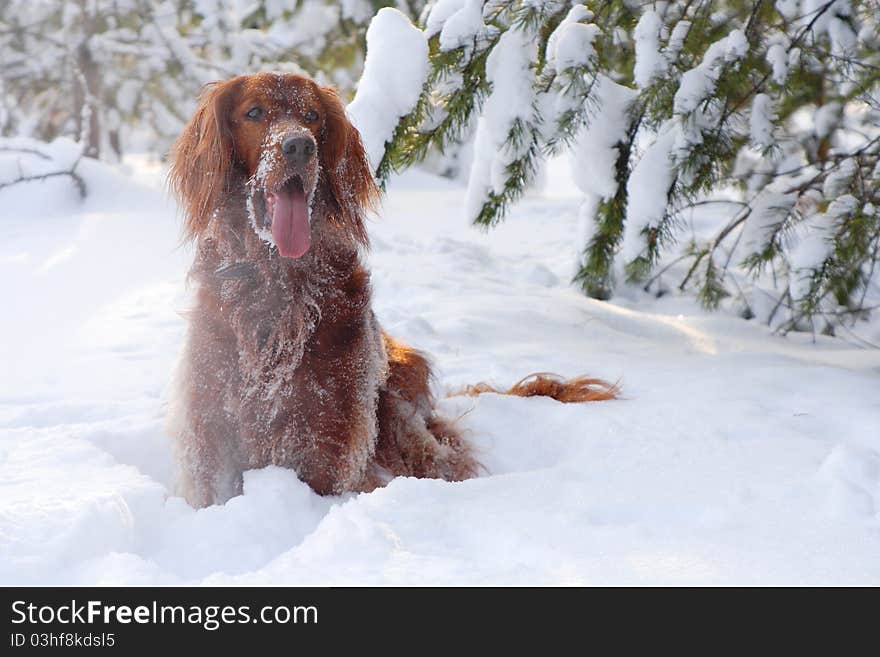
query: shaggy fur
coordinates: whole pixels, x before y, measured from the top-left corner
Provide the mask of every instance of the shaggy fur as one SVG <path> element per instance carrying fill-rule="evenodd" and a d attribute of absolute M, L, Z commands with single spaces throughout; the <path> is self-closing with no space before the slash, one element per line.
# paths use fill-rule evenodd
<path fill-rule="evenodd" d="M 372 490 L 399 475 L 460 480 L 475 476 L 478 467 L 470 447 L 452 422 L 436 415 L 429 385 L 431 371 L 425 356 L 395 341 L 381 330 L 372 311 L 369 275 L 360 262 L 359 251 L 368 245 L 363 216 L 379 197 L 359 138 L 334 90 L 293 74 L 257 74 L 210 85 L 202 95 L 197 113 L 174 146 L 169 180 L 185 211 L 185 236 L 197 243 L 190 278 L 198 286 L 175 396 L 172 429 L 177 447 L 182 494 L 196 507 L 220 503 L 241 492 L 242 471 L 272 464 L 291 468 L 319 494 Z M 300 257 L 283 257 L 259 229 L 265 196 L 289 181 L 296 174 L 310 197 L 310 248 Z M 508 394 L 545 394 L 567 402 L 613 397 L 616 388 L 595 380 L 561 381 L 541 375 L 529 385 L 517 384 Z M 307 162 L 293 166 L 281 152 L 283 138 L 292 135 L 313 140 L 314 152 Z M 489 387 L 474 387 L 471 395 Z"/>

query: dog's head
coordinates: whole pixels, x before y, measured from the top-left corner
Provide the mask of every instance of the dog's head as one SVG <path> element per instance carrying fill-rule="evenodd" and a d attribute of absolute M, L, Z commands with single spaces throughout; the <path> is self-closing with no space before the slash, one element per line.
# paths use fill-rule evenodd
<path fill-rule="evenodd" d="M 201 96 L 198 109 L 173 148 L 169 182 L 186 208 L 186 236 L 197 237 L 208 225 L 225 196 L 233 192 L 236 185 L 244 187 L 253 228 L 284 257 L 299 258 L 308 251 L 312 237 L 311 208 L 317 192 L 330 204 L 328 220 L 338 223 L 357 243 L 366 244 L 364 214 L 378 195 L 358 132 L 347 119 L 344 108 L 334 90 L 297 74 L 264 73 L 244 76 L 208 85 Z"/>

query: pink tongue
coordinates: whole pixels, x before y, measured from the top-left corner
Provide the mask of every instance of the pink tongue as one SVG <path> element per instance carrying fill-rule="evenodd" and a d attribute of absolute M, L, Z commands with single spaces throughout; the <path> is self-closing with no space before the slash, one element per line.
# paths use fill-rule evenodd
<path fill-rule="evenodd" d="M 310 245 L 310 231 L 308 207 L 305 195 L 302 191 L 295 189 L 290 192 L 284 191 L 271 195 L 274 201 L 272 211 L 272 235 L 280 254 L 285 257 L 298 258 L 305 254 Z"/>

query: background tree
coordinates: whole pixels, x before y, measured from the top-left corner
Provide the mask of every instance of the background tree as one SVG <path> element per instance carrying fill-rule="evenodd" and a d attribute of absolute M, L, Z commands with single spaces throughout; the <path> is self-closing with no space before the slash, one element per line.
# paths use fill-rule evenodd
<path fill-rule="evenodd" d="M 216 0 L 6 0 L 0 4 L 0 133 L 51 140 L 62 134 L 83 142 L 86 155 L 112 157 L 132 148 L 162 153 L 190 116 L 200 87 L 207 82 L 261 69 L 300 71 L 337 85 L 350 95 L 362 69 L 365 28 L 378 7 L 395 3 L 367 0 L 300 0 L 296 2 Z M 416 17 L 424 2 L 413 0 L 396 4 Z"/>

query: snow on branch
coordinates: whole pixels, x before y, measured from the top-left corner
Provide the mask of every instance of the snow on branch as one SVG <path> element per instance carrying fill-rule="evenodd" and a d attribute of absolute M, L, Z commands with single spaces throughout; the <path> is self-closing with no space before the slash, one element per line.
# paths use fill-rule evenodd
<path fill-rule="evenodd" d="M 396 9 L 384 8 L 373 18 L 367 31 L 367 51 L 363 74 L 360 80 L 355 97 L 347 109 L 353 123 L 360 131 L 373 171 L 377 170 L 384 156 L 386 143 L 392 139 L 400 119 L 411 111 L 419 100 L 428 72 L 428 45 L 423 32 L 412 25 L 409 19 Z"/>
<path fill-rule="evenodd" d="M 880 16 L 876 1 L 818 0 L 742 3 L 717 0 L 695 3 L 634 3 L 624 0 L 595 3 L 539 2 L 535 0 L 438 0 L 425 17 L 431 67 L 420 99 L 401 121 L 386 149 L 382 174 L 426 160 L 432 152 L 467 151 L 476 126 L 465 207 L 469 217 L 478 224 L 493 225 L 532 182 L 543 157 L 566 152 L 571 159 L 574 182 L 585 196 L 580 212 L 588 228 L 576 281 L 590 295 L 607 299 L 625 282 L 661 295 L 670 290 L 668 279 L 677 275 L 675 289 L 694 293 L 707 308 L 724 304 L 747 317 L 757 317 L 778 329 L 832 330 L 847 318 L 855 322 L 880 301 L 880 267 L 875 267 L 880 249 L 880 117 Z"/>
<path fill-rule="evenodd" d="M 523 29 L 510 29 L 502 35 L 486 61 L 486 78 L 491 90 L 485 102 L 477 128 L 474 149 L 474 160 L 468 184 L 465 205 L 469 218 L 480 223 L 491 223 L 495 218 L 495 208 L 505 203 L 507 195 L 515 195 L 534 174 L 531 159 L 535 157 L 537 123 L 532 65 L 538 55 L 533 34 Z M 512 176 L 511 167 L 522 169 Z"/>

